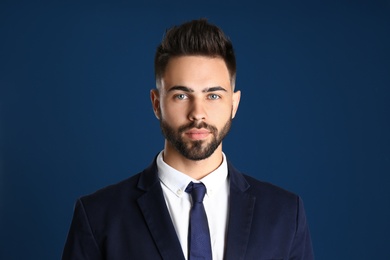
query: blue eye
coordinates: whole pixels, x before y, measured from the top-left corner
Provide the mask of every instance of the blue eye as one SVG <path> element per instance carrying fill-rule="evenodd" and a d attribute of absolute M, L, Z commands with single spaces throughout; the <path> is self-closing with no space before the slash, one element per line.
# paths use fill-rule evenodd
<path fill-rule="evenodd" d="M 210 94 L 209 97 L 209 99 L 214 100 L 218 99 L 221 97 L 219 95 L 215 94 Z"/>
<path fill-rule="evenodd" d="M 187 95 L 183 94 L 180 94 L 176 95 L 176 98 L 180 100 L 183 100 L 187 98 Z"/>

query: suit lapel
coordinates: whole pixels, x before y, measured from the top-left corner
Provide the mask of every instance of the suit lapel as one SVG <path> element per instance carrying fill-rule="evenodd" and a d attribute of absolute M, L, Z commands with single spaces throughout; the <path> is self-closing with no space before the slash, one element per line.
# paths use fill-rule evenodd
<path fill-rule="evenodd" d="M 256 198 L 245 191 L 249 188 L 249 185 L 241 174 L 229 163 L 230 192 L 229 219 L 227 240 L 224 260 L 235 260 L 244 259 L 244 258 L 248 244 L 251 227 L 254 208 Z"/>
<path fill-rule="evenodd" d="M 168 211 L 166 205 L 162 191 L 161 186 L 157 177 L 157 168 L 155 162 L 150 167 L 143 172 L 139 182 L 138 187 L 146 191 L 138 200 L 138 204 L 144 216 L 146 222 L 157 247 L 163 259 L 169 260 L 174 259 L 184 259 L 182 249 Z"/>

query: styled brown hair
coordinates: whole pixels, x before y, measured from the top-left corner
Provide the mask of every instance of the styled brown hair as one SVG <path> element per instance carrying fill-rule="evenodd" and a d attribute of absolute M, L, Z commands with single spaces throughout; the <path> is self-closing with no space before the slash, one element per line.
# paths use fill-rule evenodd
<path fill-rule="evenodd" d="M 212 24 L 208 23 L 207 19 L 201 19 L 188 22 L 178 26 L 175 26 L 167 30 L 160 45 L 157 47 L 154 64 L 155 68 L 155 77 L 157 86 L 158 88 L 168 63 L 171 58 L 175 57 L 191 55 L 196 55 L 222 58 L 225 62 L 229 72 L 232 87 L 234 88 L 236 75 L 236 61 L 232 43 L 220 28 Z"/>

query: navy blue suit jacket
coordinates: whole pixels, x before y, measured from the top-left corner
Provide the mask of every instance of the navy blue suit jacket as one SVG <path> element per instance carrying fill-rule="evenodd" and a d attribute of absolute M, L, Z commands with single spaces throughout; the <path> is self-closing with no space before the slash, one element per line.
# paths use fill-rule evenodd
<path fill-rule="evenodd" d="M 119 183 L 105 188 L 87 196 L 81 198 L 77 201 L 72 222 L 63 253 L 63 260 L 74 260 L 83 259 L 98 260 L 107 259 L 156 260 L 160 259 L 171 260 L 184 260 L 184 256 L 167 208 L 157 174 L 156 162 L 142 172 Z M 227 237 L 225 247 L 225 260 L 232 260 L 246 259 L 250 260 L 259 259 L 302 259 L 309 260 L 314 259 L 312 250 L 311 241 L 302 201 L 298 196 L 270 184 L 259 181 L 238 172 L 229 162 L 228 169 L 230 184 L 230 193 Z"/>

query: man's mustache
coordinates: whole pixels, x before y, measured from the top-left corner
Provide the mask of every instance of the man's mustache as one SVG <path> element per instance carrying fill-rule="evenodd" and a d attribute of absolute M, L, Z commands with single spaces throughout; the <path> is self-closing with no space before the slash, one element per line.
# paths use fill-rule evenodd
<path fill-rule="evenodd" d="M 213 133 L 217 132 L 217 128 L 202 121 L 197 123 L 196 121 L 193 121 L 189 123 L 180 127 L 179 126 L 178 132 L 180 133 L 194 128 L 199 129 L 203 128 L 208 130 L 212 133 Z"/>

